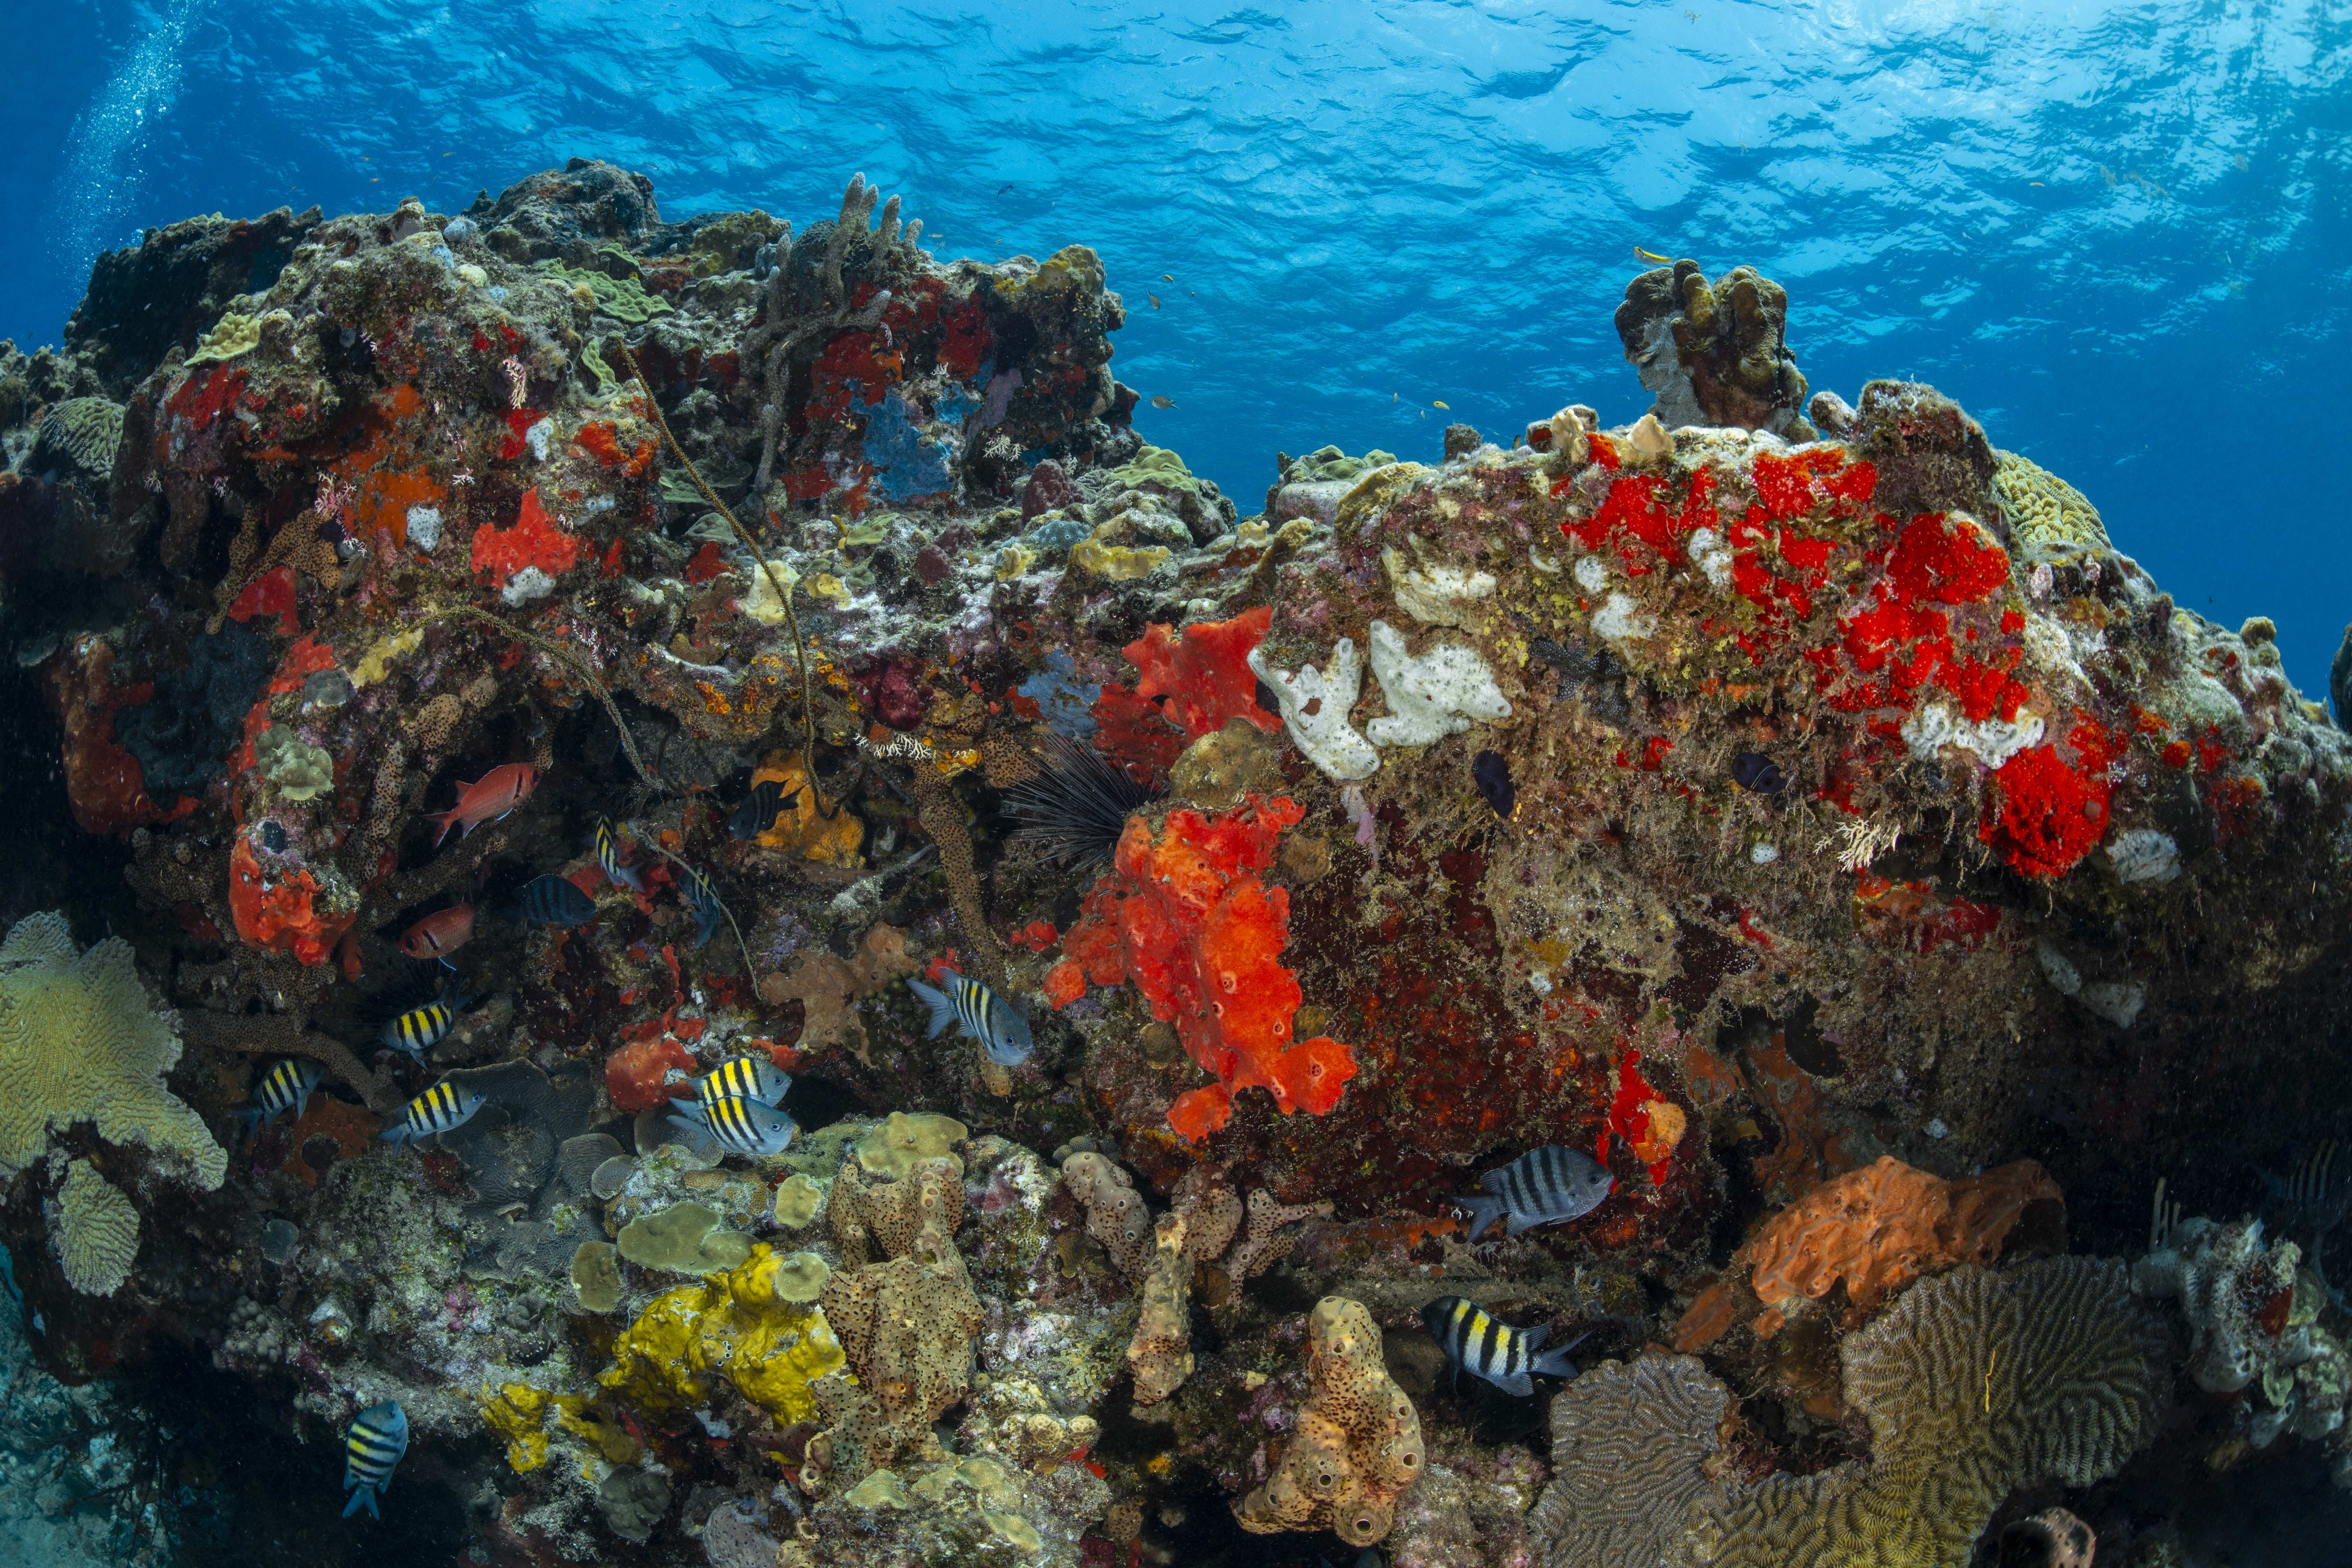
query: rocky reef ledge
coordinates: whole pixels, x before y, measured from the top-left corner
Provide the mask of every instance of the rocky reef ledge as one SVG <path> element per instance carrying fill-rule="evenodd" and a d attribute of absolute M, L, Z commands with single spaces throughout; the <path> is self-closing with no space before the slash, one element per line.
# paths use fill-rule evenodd
<path fill-rule="evenodd" d="M 190 219 L 100 259 L 59 352 L 0 349 L 0 551 L 21 733 L 48 737 L 84 874 L 14 903 L 0 966 L 0 1219 L 46 1376 L 114 1385 L 88 1419 L 152 1432 L 187 1385 L 212 1424 L 106 1483 L 177 1530 L 194 1495 L 251 1561 L 357 1562 L 373 1538 L 508 1565 L 1316 1563 L 1374 1545 L 1400 1568 L 1972 1561 L 2181 1561 L 2195 1510 L 2351 1467 L 2344 1308 L 2320 1247 L 2352 1187 L 2332 1161 L 2352 1058 L 2352 742 L 2287 683 L 2268 621 L 2225 629 L 2180 606 L 2123 552 L 2130 529 L 1921 384 L 1809 389 L 1776 283 L 1682 261 L 1633 279 L 1616 321 L 1633 374 L 1495 438 L 1457 425 L 1434 465 L 1337 449 L 1282 457 L 1255 513 L 1138 434 L 1110 362 L 1123 308 L 1092 250 L 942 265 L 865 182 L 801 229 L 756 210 L 664 222 L 645 177 L 580 160 L 465 211 Z M 1451 1372 L 1422 1311 L 1445 1297 L 1577 1350 L 1582 1378 L 1528 1398 Z M 1609 1192 L 1569 1223 L 1471 1234 L 1455 1196 L 1543 1146 L 1589 1154 Z M 747 1156 L 668 1116 L 697 1076 L 747 1056 L 792 1075 L 789 1147 Z M 381 1525 L 335 1518 L 343 1428 L 394 1400 L 411 1436 Z M 937 1034 L 908 983 L 985 984 L 996 1012 Z M 471 1120 L 404 1148 L 376 1133 L 436 1083 Z M 206 1444 L 275 1457 L 266 1489 L 200 1470 Z M 2185 485 L 2236 460 L 2210 437 L 2178 453 Z"/>

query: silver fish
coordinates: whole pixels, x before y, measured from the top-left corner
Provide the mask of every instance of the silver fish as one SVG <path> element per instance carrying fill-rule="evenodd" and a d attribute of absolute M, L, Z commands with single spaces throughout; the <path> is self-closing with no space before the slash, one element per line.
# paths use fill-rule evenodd
<path fill-rule="evenodd" d="M 476 1089 L 461 1088 L 445 1079 L 406 1104 L 399 1120 L 379 1135 L 383 1140 L 396 1144 L 421 1142 L 430 1135 L 449 1131 L 469 1121 L 484 1104 L 484 1097 Z"/>
<path fill-rule="evenodd" d="M 1524 1396 L 1534 1393 L 1530 1373 L 1573 1379 L 1578 1372 L 1569 1354 L 1584 1337 L 1548 1351 L 1540 1349 L 1550 1330 L 1544 1324 L 1524 1331 L 1502 1322 L 1465 1299 L 1447 1296 L 1423 1307 L 1420 1317 L 1450 1362 L 1510 1394 Z"/>
<path fill-rule="evenodd" d="M 1017 1009 L 999 999 L 987 986 L 949 969 L 940 972 L 945 988 L 934 987 L 911 978 L 908 983 L 912 992 L 929 1007 L 929 1038 L 937 1038 L 951 1022 L 960 1025 L 963 1035 L 981 1042 L 992 1059 L 1008 1068 L 1024 1062 L 1033 1051 L 1033 1041 L 1026 1020 Z"/>
<path fill-rule="evenodd" d="M 1588 1155 L 1563 1146 L 1543 1145 L 1480 1178 L 1486 1194 L 1460 1196 L 1452 1201 L 1471 1211 L 1474 1219 L 1468 1238 L 1474 1241 L 1496 1219 L 1507 1216 L 1507 1234 L 1514 1237 L 1533 1226 L 1575 1219 L 1595 1209 L 1612 1191 L 1614 1176 Z"/>
<path fill-rule="evenodd" d="M 348 1518 L 363 1505 L 372 1517 L 381 1519 L 376 1500 L 388 1488 L 391 1476 L 405 1451 L 408 1440 L 408 1423 L 404 1410 L 397 1402 L 386 1401 L 365 1409 L 353 1420 L 346 1437 L 347 1462 L 343 1486 L 352 1493 L 342 1513 Z"/>
<path fill-rule="evenodd" d="M 674 1112 L 666 1120 L 690 1134 L 716 1142 L 722 1149 L 749 1157 L 767 1157 L 783 1152 L 798 1131 L 793 1117 L 775 1107 L 737 1094 L 708 1099 L 673 1098 Z"/>

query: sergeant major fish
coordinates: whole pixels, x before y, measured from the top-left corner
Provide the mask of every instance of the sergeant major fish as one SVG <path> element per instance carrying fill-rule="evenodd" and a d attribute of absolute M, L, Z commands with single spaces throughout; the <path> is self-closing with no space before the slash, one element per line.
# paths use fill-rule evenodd
<path fill-rule="evenodd" d="M 406 1104 L 397 1122 L 380 1132 L 381 1139 L 397 1145 L 421 1142 L 430 1135 L 449 1131 L 466 1123 L 478 1111 L 485 1101 L 479 1091 L 456 1085 L 445 1079 Z"/>
<path fill-rule="evenodd" d="M 781 810 L 797 797 L 802 789 L 796 785 L 789 795 L 784 794 L 782 781 L 770 777 L 757 783 L 730 817 L 729 829 L 731 837 L 740 841 L 752 840 L 772 826 Z"/>
<path fill-rule="evenodd" d="M 319 1061 L 301 1058 L 284 1058 L 274 1064 L 266 1073 L 255 1093 L 253 1107 L 234 1113 L 247 1136 L 289 1110 L 297 1121 L 301 1119 L 309 1096 L 324 1076 L 324 1068 Z"/>
<path fill-rule="evenodd" d="M 693 1100 L 673 1100 L 673 1104 L 695 1107 L 729 1097 L 749 1099 L 772 1107 L 779 1104 L 792 1083 L 791 1076 L 775 1066 L 767 1057 L 744 1056 L 728 1059 L 717 1068 L 695 1080 L 698 1096 Z"/>
<path fill-rule="evenodd" d="M 723 909 L 705 871 L 698 868 L 688 867 L 684 879 L 686 898 L 698 927 L 693 947 L 697 950 L 705 945 L 715 932 L 723 915 Z"/>
<path fill-rule="evenodd" d="M 1024 1062 L 1032 1053 L 1033 1041 L 1027 1022 L 1019 1011 L 998 998 L 991 989 L 951 970 L 941 970 L 942 989 L 911 979 L 908 983 L 912 992 L 929 1006 L 930 1015 L 927 1038 L 937 1038 L 951 1022 L 961 1025 L 962 1034 L 982 1043 L 992 1059 L 1008 1068 Z"/>
<path fill-rule="evenodd" d="M 600 815 L 594 827 L 594 849 L 599 867 L 613 882 L 642 894 L 646 890 L 642 876 L 636 869 L 622 863 L 618 854 L 617 836 L 610 818 Z"/>
<path fill-rule="evenodd" d="M 1535 1226 L 1575 1219 L 1595 1209 L 1612 1191 L 1614 1176 L 1589 1156 L 1563 1146 L 1549 1145 L 1535 1149 L 1480 1178 L 1486 1194 L 1459 1196 L 1451 1201 L 1472 1211 L 1473 1222 L 1468 1239 L 1475 1241 L 1496 1219 L 1508 1216 L 1507 1234 L 1514 1237 Z"/>
<path fill-rule="evenodd" d="M 570 929 L 586 923 L 595 917 L 595 902 L 568 878 L 551 873 L 532 879 L 520 890 L 516 908 L 519 918 L 530 923 Z"/>
<path fill-rule="evenodd" d="M 410 927 L 398 941 L 401 951 L 409 957 L 426 960 L 441 959 L 470 942 L 474 931 L 475 908 L 469 901 L 425 915 Z"/>
<path fill-rule="evenodd" d="M 797 1131 L 797 1124 L 790 1115 L 773 1106 L 740 1095 L 728 1095 L 699 1100 L 674 1099 L 671 1103 L 677 1109 L 666 1120 L 687 1132 L 716 1141 L 723 1148 L 746 1156 L 772 1156 L 784 1152 Z"/>
<path fill-rule="evenodd" d="M 1534 1393 L 1531 1373 L 1572 1379 L 1578 1374 L 1569 1354 L 1585 1336 L 1546 1352 L 1540 1349 L 1550 1330 L 1544 1324 L 1524 1331 L 1504 1323 L 1465 1299 L 1447 1296 L 1427 1304 L 1420 1312 L 1424 1324 L 1452 1363 L 1513 1394 L 1524 1396 Z"/>
<path fill-rule="evenodd" d="M 388 1401 L 366 1408 L 352 1421 L 346 1436 L 347 1462 L 343 1486 L 352 1493 L 342 1513 L 347 1519 L 363 1505 L 373 1518 L 382 1519 L 376 1500 L 388 1488 L 389 1481 L 407 1446 L 409 1424 L 399 1403 Z"/>
<path fill-rule="evenodd" d="M 457 805 L 447 812 L 426 815 L 442 825 L 434 843 L 437 848 L 451 826 L 462 823 L 461 838 L 485 821 L 501 819 L 531 795 L 541 777 L 538 769 L 528 763 L 511 763 L 494 768 L 473 784 L 461 786 Z"/>
<path fill-rule="evenodd" d="M 378 1038 L 385 1046 L 406 1052 L 421 1065 L 424 1060 L 424 1053 L 447 1034 L 457 1016 L 473 1000 L 453 985 L 447 985 L 435 1001 L 404 1012 L 384 1025 Z"/>

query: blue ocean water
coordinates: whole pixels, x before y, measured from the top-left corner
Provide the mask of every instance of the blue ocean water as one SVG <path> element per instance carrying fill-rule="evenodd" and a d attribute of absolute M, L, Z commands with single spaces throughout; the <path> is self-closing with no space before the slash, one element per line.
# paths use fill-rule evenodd
<path fill-rule="evenodd" d="M 388 206 L 411 193 L 445 210 L 573 155 L 598 155 L 650 174 L 666 216 L 756 205 L 799 223 L 831 213 L 854 170 L 904 195 L 943 255 L 1041 254 L 1076 240 L 1097 247 L 1130 309 L 1114 370 L 1150 398 L 1138 424 L 1254 509 L 1280 447 L 1435 453 L 1449 418 L 1504 435 L 1573 399 L 1622 421 L 1646 406 L 1609 323 L 1640 247 L 1722 268 L 1750 262 L 1789 287 L 1790 342 L 1813 385 L 1853 395 L 1870 376 L 1921 377 L 1964 402 L 1994 437 L 2074 481 L 2102 509 L 2113 536 L 2184 604 L 2226 623 L 2272 615 L 2294 679 L 2316 694 L 2352 607 L 2352 546 L 2336 468 L 2352 279 L 2352 11 L 2333 4 L 1663 0 L 1244 5 L 1125 0 L 817 4 L 807 0 L 530 0 L 318 5 L 303 0 L 59 0 L 16 8 L 0 77 L 0 197 L 20 218 L 0 266 L 0 335 L 54 342 L 96 250 L 190 212 Z"/>

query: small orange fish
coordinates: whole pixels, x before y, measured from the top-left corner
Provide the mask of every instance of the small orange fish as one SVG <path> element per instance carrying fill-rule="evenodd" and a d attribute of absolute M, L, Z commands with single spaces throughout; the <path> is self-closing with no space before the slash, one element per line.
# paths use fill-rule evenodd
<path fill-rule="evenodd" d="M 426 814 L 442 826 L 435 842 L 436 847 L 452 826 L 463 823 L 462 838 L 483 822 L 501 818 L 531 795 L 541 779 L 539 770 L 528 763 L 510 763 L 495 768 L 472 784 L 461 786 L 457 805 L 446 813 Z"/>
<path fill-rule="evenodd" d="M 465 945 L 474 934 L 475 909 L 469 901 L 425 916 L 414 924 L 398 941 L 404 954 L 416 959 L 438 959 Z"/>

